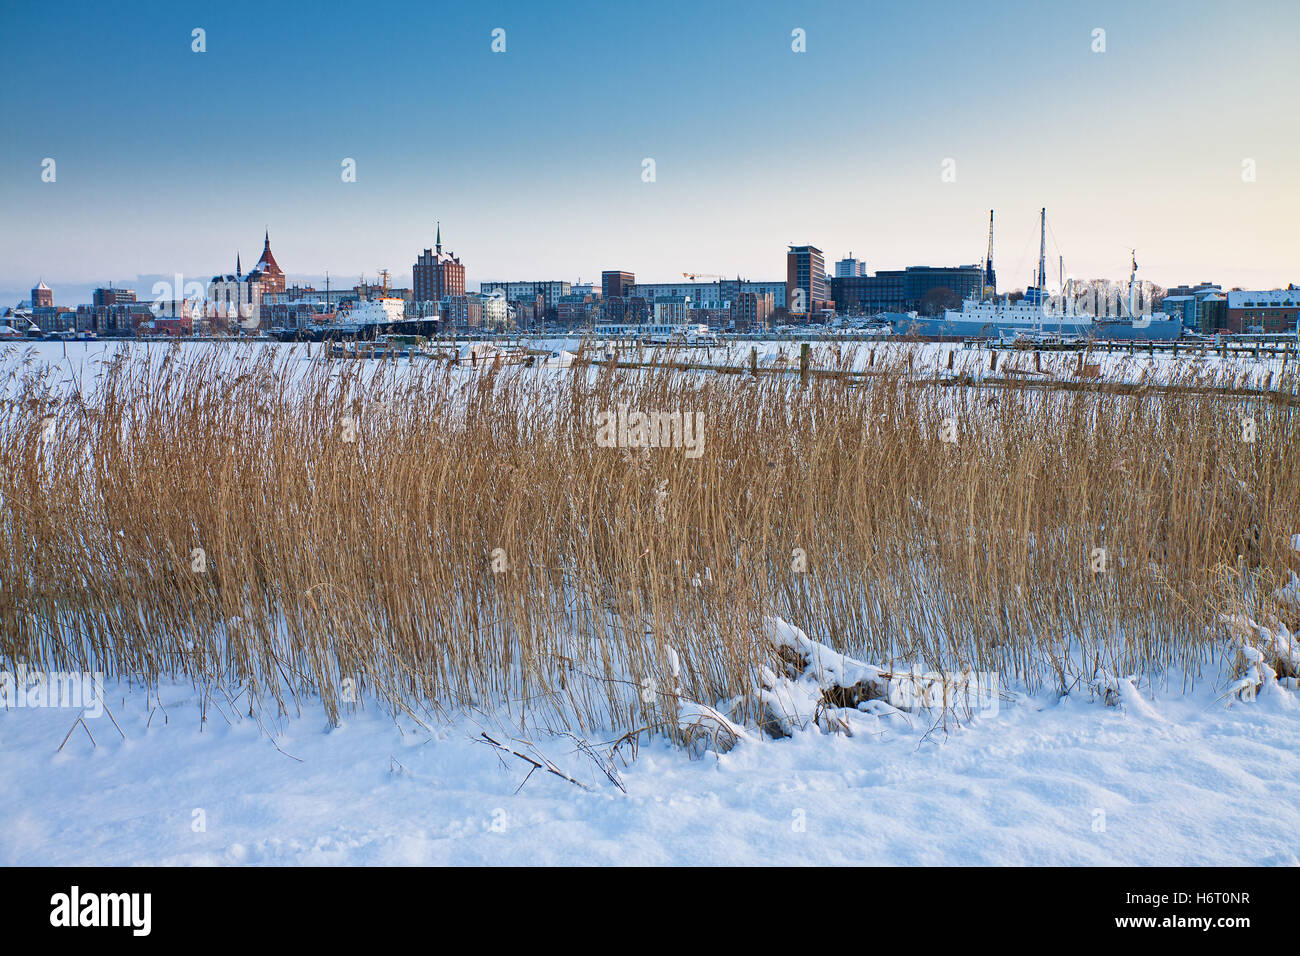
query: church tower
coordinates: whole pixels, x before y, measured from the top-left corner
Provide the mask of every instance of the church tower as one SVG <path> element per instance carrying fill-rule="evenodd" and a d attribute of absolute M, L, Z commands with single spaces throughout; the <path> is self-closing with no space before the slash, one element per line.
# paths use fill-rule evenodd
<path fill-rule="evenodd" d="M 278 265 L 271 251 L 269 240 L 269 229 L 265 232 L 263 253 L 254 270 L 261 274 L 263 291 L 267 293 L 277 293 L 284 292 L 286 288 L 285 274 Z"/>

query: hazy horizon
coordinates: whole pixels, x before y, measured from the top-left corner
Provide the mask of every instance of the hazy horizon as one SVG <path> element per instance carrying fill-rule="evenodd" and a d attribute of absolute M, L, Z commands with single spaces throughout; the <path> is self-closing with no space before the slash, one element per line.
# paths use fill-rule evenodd
<path fill-rule="evenodd" d="M 809 242 L 824 250 L 828 272 L 851 251 L 869 270 L 982 262 L 990 207 L 998 213 L 994 258 L 1001 289 L 1024 288 L 1038 259 L 1037 209 L 1049 209 L 1049 276 L 1056 276 L 1058 249 L 1073 276 L 1125 278 L 1133 247 L 1144 277 L 1165 287 L 1204 280 L 1255 289 L 1300 282 L 1300 134 L 1292 120 L 1298 8 L 1282 2 L 1236 3 L 1231 19 L 1207 2 L 1081 5 L 829 2 L 807 9 L 766 2 L 620 8 L 602 4 L 369 5 L 321 4 L 309 15 L 243 2 L 200 11 L 153 3 L 127 13 L 82 3 L 3 10 L 0 25 L 14 41 L 0 115 L 8 134 L 0 156 L 0 304 L 13 304 L 43 278 L 64 306 L 89 299 L 61 292 L 178 273 L 197 282 L 256 262 L 268 227 L 277 261 L 291 278 L 330 275 L 345 286 L 389 268 L 396 286 L 409 286 L 411 265 L 442 222 L 443 247 L 464 261 L 470 290 L 488 279 L 598 281 L 602 269 L 627 269 L 643 281 L 676 281 L 684 271 L 783 281 L 786 244 Z M 206 53 L 192 52 L 192 29 L 205 29 Z M 356 160 L 356 182 L 341 181 L 343 160 Z M 505 53 L 492 53 L 494 28 L 505 29 Z M 806 53 L 791 50 L 793 29 L 805 31 Z M 56 181 L 42 182 L 44 159 L 56 161 Z M 655 181 L 642 181 L 643 159 L 655 160 Z M 1105 30 L 1105 52 L 1094 52 L 1096 28 Z"/>

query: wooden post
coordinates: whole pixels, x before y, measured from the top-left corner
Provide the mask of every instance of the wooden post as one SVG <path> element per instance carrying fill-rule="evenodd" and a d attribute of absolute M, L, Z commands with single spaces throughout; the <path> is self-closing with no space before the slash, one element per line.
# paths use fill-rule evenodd
<path fill-rule="evenodd" d="M 1034 358 L 1035 372 L 1041 372 L 1041 353 L 1038 351 L 1034 351 Z"/>
<path fill-rule="evenodd" d="M 809 367 L 810 359 L 810 344 L 806 342 L 801 344 L 800 357 L 800 376 L 802 385 L 807 385 L 810 371 Z"/>
<path fill-rule="evenodd" d="M 1076 374 L 1081 376 L 1082 374 L 1084 363 L 1084 352 L 1081 350 L 1078 354 L 1077 369 Z"/>
<path fill-rule="evenodd" d="M 1178 345 L 1177 341 L 1173 341 L 1171 345 L 1171 353 L 1173 357 L 1176 357 L 1178 353 Z"/>
<path fill-rule="evenodd" d="M 996 372 L 997 366 L 997 350 L 990 348 L 990 359 L 989 372 Z"/>
<path fill-rule="evenodd" d="M 954 350 L 950 350 L 947 355 L 947 364 L 946 366 L 948 371 L 952 371 L 954 367 Z"/>
<path fill-rule="evenodd" d="M 750 359 L 749 362 L 751 374 L 756 378 L 758 377 L 758 352 L 757 347 L 751 347 Z"/>

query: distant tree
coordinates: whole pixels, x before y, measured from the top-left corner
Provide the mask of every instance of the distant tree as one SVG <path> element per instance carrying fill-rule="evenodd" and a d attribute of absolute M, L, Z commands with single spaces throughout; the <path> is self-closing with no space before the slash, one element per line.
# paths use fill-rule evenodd
<path fill-rule="evenodd" d="M 946 309 L 956 309 L 961 307 L 961 298 L 956 292 L 949 288 L 940 286 L 933 288 L 926 292 L 921 301 L 920 311 L 923 315 L 930 316 L 940 315 Z"/>

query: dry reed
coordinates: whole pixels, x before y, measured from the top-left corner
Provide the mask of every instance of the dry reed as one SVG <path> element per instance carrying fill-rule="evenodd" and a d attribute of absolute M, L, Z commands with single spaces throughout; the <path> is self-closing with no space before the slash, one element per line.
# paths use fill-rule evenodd
<path fill-rule="evenodd" d="M 676 693 L 709 703 L 746 694 L 767 653 L 756 638 L 764 614 L 785 616 L 818 640 L 872 662 L 989 670 L 1028 684 L 1067 687 L 1085 671 L 1197 670 L 1215 634 L 1216 613 L 1242 593 L 1244 579 L 1281 577 L 1290 566 L 1300 495 L 1290 409 L 1203 393 L 1155 396 L 919 386 L 902 361 L 861 382 L 589 368 L 558 372 L 302 358 L 301 349 L 123 349 L 104 363 L 86 392 L 11 352 L 6 410 L 0 421 L 0 660 L 49 670 L 94 669 L 151 682 L 167 676 L 244 689 L 252 703 L 290 710 L 300 694 L 319 695 L 333 720 L 363 691 L 391 706 L 503 706 L 516 719 L 575 729 L 673 726 Z M 593 415 L 618 407 L 704 414 L 705 453 L 598 447 Z M 1256 420 L 1255 441 L 1243 440 L 1243 416 Z M 941 440 L 949 418 L 957 441 Z"/>

